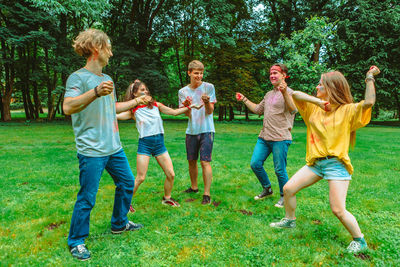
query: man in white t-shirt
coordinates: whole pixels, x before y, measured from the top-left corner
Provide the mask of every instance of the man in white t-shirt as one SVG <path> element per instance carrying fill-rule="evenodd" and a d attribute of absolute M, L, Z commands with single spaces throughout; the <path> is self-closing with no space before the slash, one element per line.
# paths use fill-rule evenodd
<path fill-rule="evenodd" d="M 106 170 L 112 177 L 116 186 L 113 211 L 111 221 L 111 232 L 115 234 L 140 229 L 143 225 L 129 221 L 127 215 L 131 201 L 134 187 L 134 178 L 127 159 L 121 145 L 116 114 L 131 109 L 137 105 L 147 103 L 152 98 L 144 96 L 125 102 L 116 102 L 116 96 L 113 82 L 110 76 L 102 73 L 102 69 L 108 64 L 109 59 L 112 55 L 111 43 L 108 37 L 104 32 L 94 29 L 87 29 L 79 34 L 74 41 L 73 47 L 77 54 L 86 57 L 86 65 L 70 75 L 66 83 L 66 90 L 64 98 L 63 108 L 65 115 L 71 115 L 77 150 L 78 154 L 80 174 L 79 179 L 80 187 L 72 214 L 70 230 L 68 237 L 68 243 L 72 256 L 82 261 L 90 259 L 92 255 L 84 243 L 89 234 L 90 213 L 96 202 L 96 196 L 103 171 Z"/>
<path fill-rule="evenodd" d="M 178 94 L 179 98 L 179 106 L 183 108 L 185 100 L 190 100 L 192 104 L 201 105 L 201 109 L 193 109 L 186 114 L 188 117 L 188 126 L 186 132 L 186 144 L 187 158 L 189 165 L 189 171 L 191 183 L 191 187 L 184 191 L 187 193 L 196 193 L 199 191 L 197 182 L 198 172 L 197 162 L 199 153 L 203 176 L 204 186 L 204 191 L 202 205 L 211 204 L 210 191 L 212 180 L 211 158 L 215 131 L 213 119 L 214 104 L 217 102 L 216 98 L 214 85 L 202 81 L 204 69 L 204 65 L 199 60 L 192 60 L 188 66 L 188 74 L 190 78 L 190 84 L 180 89 Z"/>

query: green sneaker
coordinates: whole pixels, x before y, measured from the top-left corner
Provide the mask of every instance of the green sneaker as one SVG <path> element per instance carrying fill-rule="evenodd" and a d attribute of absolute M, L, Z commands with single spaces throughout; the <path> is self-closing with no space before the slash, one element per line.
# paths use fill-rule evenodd
<path fill-rule="evenodd" d="M 295 228 L 296 226 L 296 220 L 291 220 L 286 218 L 282 218 L 279 222 L 272 223 L 271 222 L 270 227 L 277 228 Z"/>
<path fill-rule="evenodd" d="M 358 240 L 353 240 L 349 245 L 347 248 L 347 251 L 350 253 L 354 253 L 352 254 L 358 253 L 364 251 L 368 249 L 368 246 L 364 238 L 363 237 Z"/>

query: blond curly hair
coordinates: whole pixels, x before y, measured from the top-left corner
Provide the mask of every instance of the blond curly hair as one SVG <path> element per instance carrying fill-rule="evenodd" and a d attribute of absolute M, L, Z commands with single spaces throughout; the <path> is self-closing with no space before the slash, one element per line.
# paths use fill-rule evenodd
<path fill-rule="evenodd" d="M 76 53 L 87 58 L 91 56 L 95 48 L 96 49 L 100 49 L 100 50 L 104 47 L 109 43 L 110 43 L 110 40 L 106 33 L 102 31 L 97 29 L 90 28 L 86 30 L 81 32 L 80 32 L 73 42 L 73 47 Z"/>

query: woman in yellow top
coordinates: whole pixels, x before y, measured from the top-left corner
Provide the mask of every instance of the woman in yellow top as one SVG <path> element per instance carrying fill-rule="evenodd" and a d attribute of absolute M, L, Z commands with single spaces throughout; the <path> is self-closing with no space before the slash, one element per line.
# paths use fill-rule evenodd
<path fill-rule="evenodd" d="M 349 145 L 354 145 L 356 130 L 368 124 L 371 118 L 371 109 L 375 102 L 375 93 L 374 76 L 381 72 L 376 66 L 372 66 L 368 72 L 365 79 L 366 85 L 365 100 L 354 104 L 348 83 L 343 74 L 337 71 L 322 74 L 321 79 L 317 87 L 317 98 L 298 91 L 293 92 L 291 97 L 287 92 L 286 87 L 283 83 L 280 88 L 287 104 L 292 107 L 297 107 L 307 127 L 306 166 L 302 167 L 284 186 L 284 195 L 285 217 L 280 222 L 270 223 L 270 227 L 283 228 L 293 228 L 297 225 L 295 219 L 296 199 L 296 193 L 305 188 L 323 179 L 328 180 L 329 188 L 329 200 L 332 211 L 354 238 L 346 250 L 355 253 L 367 249 L 367 244 L 355 218 L 346 208 L 346 197 L 353 170 L 348 154 Z"/>

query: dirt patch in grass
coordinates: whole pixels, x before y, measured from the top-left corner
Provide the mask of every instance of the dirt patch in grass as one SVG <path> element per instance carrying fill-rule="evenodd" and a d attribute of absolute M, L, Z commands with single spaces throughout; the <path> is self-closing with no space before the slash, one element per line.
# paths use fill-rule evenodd
<path fill-rule="evenodd" d="M 221 203 L 221 201 L 213 201 L 212 204 L 216 207 L 218 207 Z"/>
<path fill-rule="evenodd" d="M 64 221 L 59 221 L 61 222 L 52 223 L 47 226 L 48 231 L 49 230 L 53 230 L 57 228 L 63 224 L 67 223 Z"/>
<path fill-rule="evenodd" d="M 360 254 L 355 254 L 355 257 L 359 258 L 363 260 L 370 260 L 370 256 L 363 253 L 358 253 Z"/>
<path fill-rule="evenodd" d="M 197 199 L 188 198 L 190 199 L 186 199 L 185 202 L 192 202 L 196 200 Z"/>
<path fill-rule="evenodd" d="M 249 211 L 242 209 L 243 210 L 239 210 L 243 215 L 247 215 L 250 216 L 254 214 L 250 211 Z"/>

